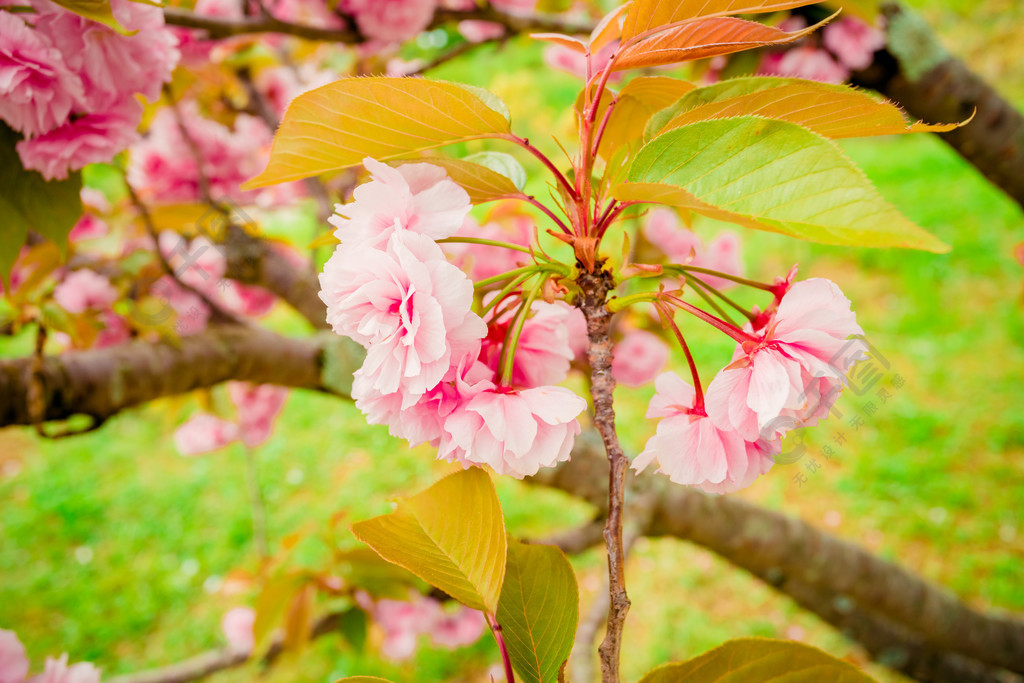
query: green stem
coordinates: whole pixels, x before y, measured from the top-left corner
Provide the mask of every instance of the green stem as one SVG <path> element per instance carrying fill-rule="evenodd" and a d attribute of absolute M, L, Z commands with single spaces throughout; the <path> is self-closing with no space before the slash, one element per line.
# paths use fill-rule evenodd
<path fill-rule="evenodd" d="M 535 273 L 527 273 L 516 278 L 508 284 L 501 290 L 497 294 L 482 310 L 479 314 L 482 318 L 486 316 L 489 311 L 500 303 L 506 297 L 519 286 L 532 277 Z"/>
<path fill-rule="evenodd" d="M 542 277 L 531 289 L 520 309 L 517 317 L 506 338 L 504 351 L 505 357 L 502 365 L 501 386 L 511 386 L 514 364 L 515 351 L 526 320 L 529 316 L 533 304 L 544 284 L 544 280 Z"/>

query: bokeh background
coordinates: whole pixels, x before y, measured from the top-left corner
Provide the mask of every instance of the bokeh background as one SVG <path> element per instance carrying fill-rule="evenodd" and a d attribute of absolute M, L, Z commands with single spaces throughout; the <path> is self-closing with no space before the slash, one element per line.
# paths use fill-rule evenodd
<path fill-rule="evenodd" d="M 743 232 L 744 262 L 751 277 L 770 280 L 798 261 L 802 277 L 828 276 L 847 293 L 880 363 L 878 383 L 865 391 L 846 393 L 837 406 L 841 414 L 805 432 L 805 458 L 778 468 L 739 495 L 805 520 L 901 563 L 979 607 L 1024 611 L 1024 269 L 1013 251 L 1024 239 L 1022 211 L 934 136 L 847 141 L 844 146 L 892 203 L 954 248 L 948 255 L 817 246 L 770 234 Z M 169 436 L 201 402 L 225 400 L 217 390 L 210 396 L 167 399 L 116 418 L 97 432 L 67 441 L 41 441 L 28 428 L 0 430 L 0 627 L 16 629 L 34 661 L 64 651 L 114 674 L 170 663 L 223 643 L 218 621 L 226 610 L 254 598 L 239 578 L 256 570 L 242 452 L 231 449 L 195 459 L 178 456 Z M 631 555 L 627 578 L 633 605 L 626 628 L 625 675 L 631 680 L 656 663 L 693 656 L 735 636 L 752 635 L 799 639 L 861 663 L 861 654 L 834 630 L 708 552 L 677 540 L 640 540 Z M 258 452 L 273 541 L 339 514 L 352 521 L 388 511 L 388 498 L 424 488 L 446 470 L 428 449 L 410 449 L 378 427 L 368 427 L 353 405 L 294 391 L 271 441 Z M 580 85 L 572 76 L 545 71 L 539 47 L 524 38 L 443 67 L 434 76 L 487 86 L 508 102 L 517 129 L 555 155 L 550 133 L 571 140 L 570 105 Z M 916 1 L 916 5 L 949 47 L 1019 107 L 1024 107 L 1024 6 L 1014 0 Z M 400 681 L 481 680 L 498 655 L 489 637 L 454 653 L 432 649 L 426 641 L 410 661 L 392 664 L 330 635 L 263 676 L 268 682 L 321 681 L 368 671 Z M 510 528 L 516 536 L 537 537 L 585 521 L 592 511 L 579 501 L 504 478 L 496 482 Z M 619 425 L 633 454 L 654 429 L 643 415 L 651 390 L 618 390 Z M 732 354 L 729 342 L 711 333 L 696 335 L 697 364 L 709 375 Z M 601 553 L 592 550 L 574 559 L 586 607 L 605 572 Z M 311 226 L 284 221 L 267 229 L 303 243 Z M 275 328 L 301 334 L 304 324 L 284 309 L 269 319 Z M 27 355 L 31 338 L 0 338 L 0 354 Z M 294 560 L 317 566 L 328 550 L 309 542 Z M 253 680 L 258 670 L 249 667 L 215 676 L 217 683 Z M 708 221 L 695 225 L 704 238 L 722 228 Z M 901 679 L 872 667 L 880 681 Z"/>

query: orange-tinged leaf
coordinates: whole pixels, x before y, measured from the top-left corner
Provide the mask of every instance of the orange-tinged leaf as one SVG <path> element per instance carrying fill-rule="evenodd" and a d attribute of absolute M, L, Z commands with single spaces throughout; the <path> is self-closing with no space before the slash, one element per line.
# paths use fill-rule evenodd
<path fill-rule="evenodd" d="M 538 41 L 553 43 L 572 50 L 582 54 L 586 53 L 587 47 L 585 42 L 577 38 L 563 34 L 557 33 L 534 33 L 529 36 Z"/>
<path fill-rule="evenodd" d="M 849 87 L 799 79 L 753 77 L 730 80 L 691 92 L 663 114 L 669 116 L 668 122 L 657 131 L 648 131 L 650 137 L 697 121 L 753 115 L 787 121 L 801 125 L 819 134 L 833 139 L 921 132 L 945 132 L 964 124 L 942 124 L 910 123 L 896 105 Z"/>
<path fill-rule="evenodd" d="M 870 683 L 874 680 L 851 664 L 836 658 L 816 648 L 801 643 L 760 638 L 739 638 L 727 642 L 720 646 L 686 662 L 666 664 L 647 673 L 638 683 L 674 683 L 681 680 L 690 683 L 762 683 L 769 681 L 792 683 Z"/>
<path fill-rule="evenodd" d="M 293 651 L 301 650 L 309 641 L 313 630 L 313 615 L 316 590 L 314 585 L 310 583 L 302 587 L 293 597 L 284 621 L 284 646 L 286 650 Z"/>
<path fill-rule="evenodd" d="M 673 64 L 679 62 L 723 55 L 763 46 L 785 44 L 796 40 L 816 30 L 827 21 L 793 32 L 788 32 L 756 22 L 730 17 L 714 17 L 686 22 L 624 46 L 612 66 L 613 70 L 617 70 Z"/>
<path fill-rule="evenodd" d="M 481 89 L 446 82 L 415 78 L 366 77 L 342 79 L 302 94 L 291 103 L 274 138 L 269 164 L 263 173 L 243 184 L 245 190 L 303 178 L 360 164 L 365 157 L 387 160 L 462 141 L 507 135 L 510 131 L 507 108 L 496 96 Z"/>
<path fill-rule="evenodd" d="M 606 45 L 621 37 L 623 19 L 633 3 L 627 2 L 608 13 L 601 19 L 590 34 L 589 42 L 591 52 L 595 53 Z"/>
<path fill-rule="evenodd" d="M 664 77 L 638 77 L 626 84 L 618 94 L 618 100 L 608 120 L 598 152 L 603 158 L 608 159 L 620 148 L 638 143 L 642 140 L 646 124 L 652 115 L 675 103 L 696 87 L 691 83 L 679 79 Z M 601 122 L 611 98 L 603 96 L 597 114 L 597 121 Z"/>
<path fill-rule="evenodd" d="M 640 150 L 628 171 L 629 182 L 614 187 L 611 194 L 619 200 L 659 203 L 682 207 L 721 220 L 821 243 L 852 246 L 917 248 L 937 252 L 948 251 L 949 247 L 904 217 L 882 197 L 863 174 L 834 142 L 795 124 L 750 116 L 693 123 L 659 135 Z"/>
<path fill-rule="evenodd" d="M 821 0 L 635 0 L 623 23 L 622 36 L 624 40 L 679 22 L 699 18 L 705 18 L 744 14 L 767 13 L 814 4 Z"/>

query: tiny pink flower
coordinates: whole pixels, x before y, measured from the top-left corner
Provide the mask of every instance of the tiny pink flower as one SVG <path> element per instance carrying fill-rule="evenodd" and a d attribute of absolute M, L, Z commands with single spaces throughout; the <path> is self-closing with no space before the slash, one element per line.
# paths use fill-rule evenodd
<path fill-rule="evenodd" d="M 56 288 L 54 292 L 54 299 L 62 308 L 71 313 L 79 313 L 91 309 L 103 309 L 109 307 L 118 297 L 117 290 L 112 286 L 107 278 L 87 269 L 81 269 L 70 273 Z"/>
<path fill-rule="evenodd" d="M 445 419 L 438 458 L 458 461 L 464 464 L 487 464 L 499 474 L 509 474 L 517 478 L 534 475 L 542 467 L 551 467 L 569 458 L 575 436 L 581 431 L 577 416 L 587 408 L 586 400 L 563 387 L 542 386 L 517 392 L 497 388 L 480 392 Z"/>
<path fill-rule="evenodd" d="M 100 683 L 100 670 L 90 663 L 82 662 L 68 666 L 68 656 L 65 652 L 60 659 L 47 658 L 44 667 L 44 672 L 31 678 L 31 683 Z"/>
<path fill-rule="evenodd" d="M 12 127 L 30 137 L 44 133 L 65 123 L 74 105 L 84 94 L 82 80 L 67 65 L 61 52 L 46 36 L 27 25 L 18 14 L 0 11 L 0 118 Z"/>
<path fill-rule="evenodd" d="M 226 446 L 238 438 L 238 428 L 236 424 L 216 417 L 206 413 L 197 413 L 175 431 L 174 441 L 177 448 L 182 455 L 190 456 L 208 453 Z"/>
<path fill-rule="evenodd" d="M 655 382 L 657 392 L 652 400 L 647 413 L 648 418 L 661 418 L 655 435 L 649 439 L 643 452 L 634 459 L 632 466 L 639 473 L 656 460 L 660 471 L 665 474 L 675 483 L 693 486 L 709 492 L 720 493 L 732 492 L 750 485 L 757 476 L 768 471 L 772 464 L 767 448 L 746 441 L 734 431 L 719 429 L 706 414 L 694 407 L 696 395 L 693 388 L 673 372 L 665 372 Z"/>
<path fill-rule="evenodd" d="M 9 630 L 0 629 L 0 683 L 24 683 L 28 674 L 29 664 L 24 647 L 15 633 Z"/>
<path fill-rule="evenodd" d="M 641 330 L 631 330 L 613 349 L 612 374 L 616 382 L 631 387 L 639 387 L 655 379 L 667 363 L 670 351 L 668 345 L 657 335 Z"/>
<path fill-rule="evenodd" d="M 269 438 L 273 430 L 275 420 L 281 411 L 289 393 L 287 389 L 270 384 L 256 385 L 243 382 L 229 382 L 227 386 L 229 395 L 237 410 L 239 437 L 250 448 L 261 445 Z"/>
<path fill-rule="evenodd" d="M 875 52 L 885 47 L 886 41 L 885 34 L 855 17 L 844 17 L 827 25 L 823 32 L 822 42 L 838 59 L 841 64 L 852 70 L 863 70 L 871 64 Z"/>
<path fill-rule="evenodd" d="M 444 168 L 424 163 L 404 164 L 396 169 L 367 157 L 363 163 L 371 175 L 371 181 L 358 186 L 353 193 L 354 202 L 337 206 L 338 213 L 328 221 L 336 227 L 335 234 L 343 244 L 350 245 L 365 242 L 373 246 L 380 246 L 396 231 L 409 231 L 425 235 L 435 240 L 452 236 L 458 232 L 471 207 L 468 194 L 449 178 Z"/>
<path fill-rule="evenodd" d="M 400 43 L 413 37 L 425 29 L 430 24 L 438 0 L 342 0 L 340 7 L 341 11 L 354 15 L 359 30 L 366 38 L 384 43 Z"/>
<path fill-rule="evenodd" d="M 221 629 L 231 649 L 240 652 L 251 652 L 255 644 L 255 640 L 253 628 L 255 623 L 256 613 L 253 609 L 246 607 L 235 607 L 225 613 L 221 622 Z"/>

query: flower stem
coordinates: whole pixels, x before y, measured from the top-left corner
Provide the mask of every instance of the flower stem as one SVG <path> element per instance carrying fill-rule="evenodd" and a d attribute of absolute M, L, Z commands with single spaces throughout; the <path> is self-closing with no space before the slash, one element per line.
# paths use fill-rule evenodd
<path fill-rule="evenodd" d="M 659 301 L 656 307 L 660 316 L 666 325 L 671 328 L 685 354 L 689 367 L 696 395 L 694 409 L 701 413 L 705 413 L 704 407 L 705 405 L 704 396 L 697 368 L 694 359 L 683 334 L 675 322 L 673 317 L 665 304 Z"/>
<path fill-rule="evenodd" d="M 501 290 L 495 296 L 479 313 L 482 318 L 486 317 L 487 313 L 497 306 L 510 294 L 517 288 L 533 276 L 532 272 L 518 276 L 510 282 Z"/>
<path fill-rule="evenodd" d="M 775 292 L 775 286 L 722 272 L 711 269 L 689 265 L 670 264 L 665 266 L 665 270 L 696 273 L 710 275 L 735 282 L 739 284 L 766 291 Z"/>
<path fill-rule="evenodd" d="M 540 258 L 546 260 L 550 260 L 549 258 L 531 248 L 516 244 L 507 242 L 478 238 L 457 236 L 437 240 L 438 244 L 449 243 L 464 243 L 500 247 L 517 251 L 528 254 L 536 258 Z"/>
<path fill-rule="evenodd" d="M 506 679 L 506 683 L 514 683 L 515 680 L 508 651 L 502 633 L 502 628 L 493 616 L 486 612 L 485 614 L 488 624 L 495 639 L 498 645 L 504 669 Z"/>
<path fill-rule="evenodd" d="M 505 358 L 502 367 L 501 382 L 502 386 L 511 386 L 513 375 L 515 351 L 526 320 L 529 316 L 534 301 L 537 297 L 544 283 L 544 278 L 541 278 L 531 289 L 521 307 L 518 315 L 506 338 L 504 346 Z"/>

